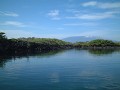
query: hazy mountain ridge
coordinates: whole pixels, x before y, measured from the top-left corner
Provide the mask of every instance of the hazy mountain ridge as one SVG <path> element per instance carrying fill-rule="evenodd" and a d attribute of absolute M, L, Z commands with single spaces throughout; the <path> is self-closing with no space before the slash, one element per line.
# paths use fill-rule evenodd
<path fill-rule="evenodd" d="M 101 39 L 97 37 L 92 37 L 80 36 L 72 36 L 74 37 L 69 37 L 61 39 L 67 42 L 73 42 L 71 43 L 80 42 L 84 42 L 93 40 L 97 39 Z"/>

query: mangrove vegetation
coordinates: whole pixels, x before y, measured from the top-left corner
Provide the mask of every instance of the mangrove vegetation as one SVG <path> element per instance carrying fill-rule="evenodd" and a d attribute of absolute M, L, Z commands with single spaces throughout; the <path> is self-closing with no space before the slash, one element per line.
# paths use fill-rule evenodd
<path fill-rule="evenodd" d="M 120 42 L 114 42 L 110 40 L 106 40 L 100 39 L 94 40 L 87 42 L 78 42 L 74 43 L 66 42 L 62 40 L 57 39 L 45 38 L 37 38 L 33 37 L 25 38 L 11 39 L 7 39 L 7 38 L 4 32 L 0 32 L 0 54 L 18 53 L 37 52 L 41 52 L 55 50 L 65 49 L 76 48 L 88 48 L 86 49 L 93 48 L 102 49 L 102 48 L 106 49 L 105 48 L 109 49 L 110 48 L 119 48 L 120 46 Z"/>
<path fill-rule="evenodd" d="M 29 38 L 25 38 L 11 39 L 7 39 L 5 35 L 5 33 L 1 32 L 0 35 L 0 53 L 16 53 L 31 52 L 40 52 L 54 50 L 63 49 L 67 49 L 72 47 L 72 44 L 71 43 L 56 39 L 44 38 L 33 38 L 35 37 Z"/>
<path fill-rule="evenodd" d="M 111 48 L 116 48 L 120 47 L 120 46 L 119 42 L 114 42 L 110 40 L 99 39 L 95 39 L 97 40 L 93 40 L 88 42 L 78 42 L 74 44 L 74 47 L 81 48 L 99 48 L 97 49 L 101 48 L 100 49 L 104 48 L 108 49 Z"/>

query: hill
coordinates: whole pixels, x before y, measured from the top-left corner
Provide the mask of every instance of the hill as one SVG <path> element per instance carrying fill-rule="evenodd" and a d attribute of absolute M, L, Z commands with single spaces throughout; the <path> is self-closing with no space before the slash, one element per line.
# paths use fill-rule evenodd
<path fill-rule="evenodd" d="M 84 42 L 94 40 L 99 38 L 97 37 L 92 37 L 80 36 L 75 36 L 71 37 L 68 37 L 61 40 L 63 40 L 67 42 L 73 42 L 71 43 L 80 42 Z"/>

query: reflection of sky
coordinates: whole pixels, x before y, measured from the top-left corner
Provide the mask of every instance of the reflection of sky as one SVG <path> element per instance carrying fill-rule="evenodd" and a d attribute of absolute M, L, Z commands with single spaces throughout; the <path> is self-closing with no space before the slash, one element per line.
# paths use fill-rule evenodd
<path fill-rule="evenodd" d="M 80 78 L 84 79 L 83 80 L 82 82 L 85 84 L 83 84 L 85 88 L 90 89 L 95 89 L 95 90 L 100 88 L 109 89 L 116 89 L 120 88 L 119 83 L 114 80 L 115 79 L 114 76 L 110 75 L 108 75 L 105 73 L 100 74 L 97 70 L 97 72 L 95 71 L 86 70 L 86 71 L 81 72 L 80 74 Z"/>
<path fill-rule="evenodd" d="M 59 78 L 59 74 L 55 72 L 56 73 L 53 73 L 50 75 L 50 79 L 51 83 L 59 83 L 60 82 Z"/>

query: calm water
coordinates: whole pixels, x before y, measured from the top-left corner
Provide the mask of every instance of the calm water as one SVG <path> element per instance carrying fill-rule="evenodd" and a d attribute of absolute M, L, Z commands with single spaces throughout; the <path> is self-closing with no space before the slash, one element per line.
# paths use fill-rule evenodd
<path fill-rule="evenodd" d="M 50 52 L 37 55 L 33 55 L 10 57 L 12 56 L 6 57 L 1 57 L 0 64 L 0 90 L 120 90 L 120 52 L 118 49 L 117 51 L 113 50 L 79 50 L 71 49 L 73 50 L 58 51 Z"/>

